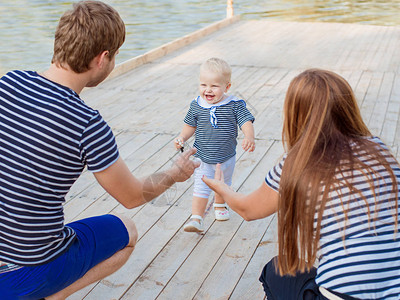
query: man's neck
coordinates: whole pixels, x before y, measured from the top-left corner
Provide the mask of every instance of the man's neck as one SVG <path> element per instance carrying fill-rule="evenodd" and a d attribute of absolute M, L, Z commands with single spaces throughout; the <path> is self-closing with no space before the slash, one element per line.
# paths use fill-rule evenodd
<path fill-rule="evenodd" d="M 40 75 L 50 80 L 59 84 L 67 87 L 73 90 L 78 94 L 83 90 L 87 83 L 87 75 L 84 73 L 76 73 L 70 69 L 66 69 L 59 67 L 54 64 L 50 64 L 52 65 L 46 70 L 40 73 Z"/>

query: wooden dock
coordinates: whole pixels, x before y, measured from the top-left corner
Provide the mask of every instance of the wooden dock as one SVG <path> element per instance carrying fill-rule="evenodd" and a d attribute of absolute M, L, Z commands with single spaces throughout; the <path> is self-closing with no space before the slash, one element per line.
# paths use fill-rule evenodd
<path fill-rule="evenodd" d="M 380 135 L 399 158 L 400 126 L 400 26 L 391 27 L 350 24 L 281 22 L 263 20 L 247 21 L 239 20 L 206 35 L 180 41 L 179 47 L 161 48 L 163 56 L 155 53 L 150 60 L 148 55 L 132 63 L 137 67 L 122 74 L 116 74 L 97 88 L 85 90 L 81 97 L 90 105 L 99 110 L 114 131 L 122 156 L 135 176 L 141 177 L 170 166 L 176 154 L 172 141 L 180 131 L 189 103 L 197 94 L 199 64 L 209 57 L 220 57 L 226 59 L 234 69 L 231 92 L 242 96 L 255 116 L 256 148 L 255 153 L 244 153 L 238 146 L 237 161 L 232 188 L 244 193 L 254 190 L 262 183 L 266 174 L 282 154 L 281 133 L 283 99 L 290 80 L 302 70 L 312 67 L 324 68 L 337 72 L 347 79 L 355 90 L 365 120 L 374 134 Z M 215 222 L 212 211 L 205 217 L 205 235 L 182 232 L 182 227 L 190 216 L 193 179 L 178 184 L 157 199 L 141 207 L 130 210 L 125 209 L 103 191 L 90 172 L 85 172 L 70 190 L 65 206 L 66 222 L 94 215 L 114 212 L 126 214 L 136 222 L 139 233 L 139 240 L 135 250 L 125 266 L 115 273 L 75 294 L 67 299 L 183 299 L 262 299 L 264 294 L 258 280 L 262 267 L 277 252 L 275 215 L 262 220 L 247 222 L 234 213 L 228 222 Z"/>

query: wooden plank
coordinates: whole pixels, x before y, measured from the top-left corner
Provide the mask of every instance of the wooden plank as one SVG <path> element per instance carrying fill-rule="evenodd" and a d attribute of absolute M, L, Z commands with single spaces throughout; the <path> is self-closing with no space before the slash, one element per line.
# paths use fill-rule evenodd
<path fill-rule="evenodd" d="M 392 37 L 394 33 L 390 26 L 385 26 L 383 31 L 380 35 L 381 39 L 378 43 L 376 43 L 377 46 L 375 54 L 372 59 L 370 63 L 369 68 L 371 70 L 380 70 L 382 66 L 382 61 L 387 57 L 388 53 L 389 45 Z"/>
<path fill-rule="evenodd" d="M 395 101 L 397 104 L 400 98 L 400 74 L 396 74 L 395 82 L 394 85 L 391 97 L 392 101 Z M 400 146 L 400 119 L 398 114 L 397 117 L 397 118 L 394 141 L 392 143 L 392 148 L 396 147 L 398 149 Z M 399 156 L 400 154 L 400 153 L 398 154 Z"/>
<path fill-rule="evenodd" d="M 379 50 L 381 54 L 380 56 L 380 60 L 376 62 L 376 67 L 377 69 L 381 69 L 389 71 L 394 71 L 389 64 L 392 60 L 393 56 L 396 56 L 397 49 L 396 48 L 398 41 L 398 39 L 396 39 L 396 32 L 395 28 L 393 28 L 389 27 L 388 29 L 386 43 L 385 41 L 385 45 L 381 45 L 380 49 Z"/>
<path fill-rule="evenodd" d="M 262 126 L 258 136 L 260 138 L 270 139 L 281 140 L 282 136 L 282 126 L 283 116 L 282 112 L 285 94 L 290 82 L 293 78 L 293 77 L 299 74 L 299 72 L 295 70 L 287 73 L 281 79 L 276 85 L 272 86 L 268 98 L 270 101 L 269 105 L 260 113 L 260 117 L 258 119 L 259 123 L 255 122 L 255 127 Z"/>
<path fill-rule="evenodd" d="M 363 101 L 360 110 L 361 108 L 361 113 L 367 126 L 369 127 L 369 124 L 373 114 L 373 110 L 375 106 L 375 102 L 379 94 L 380 86 L 382 82 L 384 73 L 380 72 L 374 72 L 373 71 L 371 80 L 368 87 L 366 95 Z M 372 132 L 372 134 L 378 135 L 378 132 Z"/>
<path fill-rule="evenodd" d="M 302 69 L 315 68 L 335 69 L 337 64 L 341 58 L 346 56 L 346 52 L 348 45 L 345 48 L 342 43 L 338 43 L 338 39 L 344 38 L 338 36 L 338 31 L 346 32 L 346 36 L 351 35 L 353 31 L 347 27 L 347 31 L 343 27 L 344 24 L 336 24 L 322 23 L 321 22 L 319 30 L 313 30 L 302 38 L 305 42 L 297 43 L 303 46 L 292 53 L 292 56 L 299 56 L 301 59 L 297 65 Z M 296 52 L 302 54 L 300 55 L 296 55 Z"/>
<path fill-rule="evenodd" d="M 391 72 L 386 74 L 391 74 L 390 79 L 391 82 L 381 88 L 387 88 L 388 97 L 388 101 L 386 113 L 382 121 L 381 127 L 381 131 L 380 135 L 387 144 L 390 147 L 394 145 L 396 141 L 395 139 L 396 135 L 396 128 L 399 117 L 400 111 L 400 80 L 399 76 Z"/>
<path fill-rule="evenodd" d="M 273 77 L 276 73 L 278 69 L 263 68 L 255 67 L 251 67 L 252 71 L 254 68 L 254 71 L 248 80 L 242 83 L 235 91 L 239 94 L 243 96 L 243 97 L 249 105 L 250 100 L 257 91 L 263 87 L 265 83 Z"/>
<path fill-rule="evenodd" d="M 358 99 L 356 92 L 359 84 L 360 83 L 363 72 L 362 70 L 352 70 L 350 75 L 348 77 L 344 77 L 349 83 L 352 88 L 355 95 L 358 101 Z M 341 73 L 340 75 L 342 75 Z"/>
<path fill-rule="evenodd" d="M 276 215 L 273 215 L 271 221 L 268 226 L 265 227 L 265 233 L 254 254 L 234 290 L 229 299 L 234 300 L 244 300 L 261 299 L 265 294 L 261 284 L 258 279 L 265 264 L 271 259 L 278 254 L 277 231 L 277 220 Z"/>
<path fill-rule="evenodd" d="M 339 42 L 340 38 L 336 36 L 336 39 L 331 42 L 330 45 L 331 49 L 336 49 L 334 48 L 340 47 L 341 54 L 336 56 L 332 51 L 331 53 L 331 59 L 336 61 L 334 69 L 340 70 L 344 70 L 353 69 L 354 62 L 361 60 L 364 54 L 363 47 L 358 46 L 363 43 L 367 35 L 364 34 L 363 27 L 360 26 L 352 28 L 347 27 L 346 24 L 342 24 L 341 28 L 336 29 L 341 30 L 337 32 L 346 32 L 346 41 L 341 41 Z M 352 41 L 357 40 L 357 43 L 349 43 L 350 39 Z M 341 46 L 336 45 L 338 41 Z M 326 36 L 329 37 L 329 35 Z"/>
<path fill-rule="evenodd" d="M 383 75 L 382 81 L 380 85 L 379 92 L 374 102 L 373 113 L 369 121 L 369 129 L 378 136 L 382 135 L 382 128 L 383 124 L 386 114 L 393 84 L 394 78 L 394 74 L 391 72 L 385 72 Z M 385 136 L 382 136 L 383 140 L 387 140 Z"/>
<path fill-rule="evenodd" d="M 168 75 L 171 70 L 171 66 L 168 64 L 163 64 L 152 62 L 133 69 L 126 73 L 122 75 L 105 81 L 99 87 L 103 89 L 109 89 L 110 87 L 114 88 L 117 87 L 121 89 L 133 91 L 137 91 L 148 85 L 147 84 L 160 81 Z"/>
<path fill-rule="evenodd" d="M 400 46 L 400 34 L 398 28 L 394 27 L 396 28 L 390 28 L 393 32 L 392 38 L 387 50 L 387 52 L 381 66 L 382 69 L 390 71 L 397 73 L 397 67 L 400 66 L 400 55 L 398 55 L 398 50 Z"/>
<path fill-rule="evenodd" d="M 362 61 L 360 68 L 364 70 L 368 69 L 369 70 L 374 58 L 375 57 L 379 47 L 379 45 L 382 41 L 385 33 L 387 31 L 387 27 L 373 26 L 372 28 L 371 26 L 371 31 L 368 31 L 368 34 L 372 34 L 369 40 L 369 47 L 366 48 L 367 54 L 366 56 Z"/>
<path fill-rule="evenodd" d="M 372 79 L 372 72 L 368 72 L 364 71 L 361 75 L 360 79 L 356 87 L 354 87 L 354 93 L 358 103 L 360 109 L 361 111 L 364 102 L 366 98 L 366 96 L 368 89 L 369 84 L 370 86 L 370 82 Z M 367 121 L 366 119 L 365 122 Z"/>

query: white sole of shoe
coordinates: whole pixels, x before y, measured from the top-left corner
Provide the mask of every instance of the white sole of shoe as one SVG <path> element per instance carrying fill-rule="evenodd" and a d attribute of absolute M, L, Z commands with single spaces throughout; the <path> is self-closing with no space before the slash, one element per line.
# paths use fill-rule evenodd
<path fill-rule="evenodd" d="M 188 227 L 184 227 L 184 231 L 187 232 L 203 232 L 203 230 L 199 230 L 199 229 L 193 226 L 186 226 Z"/>
<path fill-rule="evenodd" d="M 204 231 L 203 226 L 202 224 L 198 223 L 195 221 L 189 221 L 184 227 L 184 231 L 187 232 L 202 232 Z"/>

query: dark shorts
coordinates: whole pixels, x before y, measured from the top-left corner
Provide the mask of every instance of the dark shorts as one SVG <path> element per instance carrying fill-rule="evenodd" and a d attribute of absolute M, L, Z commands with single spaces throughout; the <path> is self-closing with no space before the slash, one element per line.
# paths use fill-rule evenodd
<path fill-rule="evenodd" d="M 303 273 L 299 272 L 294 276 L 280 276 L 275 267 L 275 261 L 277 261 L 277 257 L 275 257 L 264 267 L 259 279 L 262 284 L 268 300 L 329 300 L 321 294 L 318 286 L 315 281 L 316 273 L 316 269 L 313 268 L 308 272 Z M 330 291 L 331 293 L 335 294 L 345 300 L 356 300 L 356 298 Z"/>
<path fill-rule="evenodd" d="M 31 267 L 24 267 L 14 271 L 0 274 L 0 299 L 6 300 L 17 299 L 39 299 L 53 294 L 63 289 L 79 279 L 89 270 L 99 263 L 114 255 L 118 251 L 126 247 L 129 241 L 129 235 L 127 229 L 118 217 L 111 215 L 105 215 L 85 219 L 70 223 L 65 225 L 74 229 L 77 237 L 67 251 L 52 261 L 43 265 Z"/>

